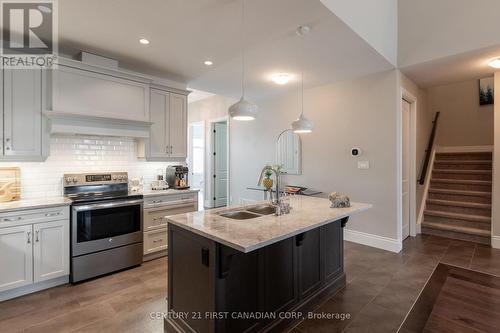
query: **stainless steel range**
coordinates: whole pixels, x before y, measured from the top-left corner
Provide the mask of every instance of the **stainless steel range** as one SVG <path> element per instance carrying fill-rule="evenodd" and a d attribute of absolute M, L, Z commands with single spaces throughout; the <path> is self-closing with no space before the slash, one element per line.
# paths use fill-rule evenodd
<path fill-rule="evenodd" d="M 73 283 L 122 269 L 142 264 L 143 242 L 143 219 L 142 215 L 143 201 L 142 195 L 129 195 L 128 186 L 128 176 L 126 172 L 111 172 L 107 173 L 71 174 L 64 174 L 64 195 L 72 200 L 71 217 L 71 282 Z"/>

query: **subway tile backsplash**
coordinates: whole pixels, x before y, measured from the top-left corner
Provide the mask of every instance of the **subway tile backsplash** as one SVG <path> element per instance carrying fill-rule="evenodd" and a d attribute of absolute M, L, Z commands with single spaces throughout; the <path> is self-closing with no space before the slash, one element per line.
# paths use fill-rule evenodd
<path fill-rule="evenodd" d="M 0 166 L 18 166 L 21 170 L 21 198 L 27 199 L 51 196 L 60 196 L 62 192 L 62 179 L 64 173 L 75 173 L 93 171 L 99 172 L 104 171 L 127 171 L 130 178 L 143 176 L 146 189 L 159 173 L 163 174 L 169 163 L 165 162 L 145 162 L 137 158 L 137 142 L 132 138 L 101 137 L 87 136 L 52 136 L 50 146 L 50 155 L 45 162 L 1 162 Z"/>

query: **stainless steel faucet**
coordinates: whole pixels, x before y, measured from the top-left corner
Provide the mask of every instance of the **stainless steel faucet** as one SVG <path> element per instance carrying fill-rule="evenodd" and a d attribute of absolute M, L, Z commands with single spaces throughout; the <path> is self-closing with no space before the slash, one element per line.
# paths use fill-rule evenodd
<path fill-rule="evenodd" d="M 277 200 L 273 201 L 272 196 L 272 190 L 270 190 L 270 197 L 271 203 L 275 208 L 275 215 L 279 216 L 280 215 L 288 214 L 290 211 L 290 205 L 282 201 L 281 190 L 280 191 L 281 185 L 281 172 L 277 169 L 267 165 L 262 170 L 258 182 L 258 186 L 261 186 L 264 176 L 265 172 L 269 170 L 275 174 L 276 178 L 275 188 L 276 194 L 276 199 Z"/>

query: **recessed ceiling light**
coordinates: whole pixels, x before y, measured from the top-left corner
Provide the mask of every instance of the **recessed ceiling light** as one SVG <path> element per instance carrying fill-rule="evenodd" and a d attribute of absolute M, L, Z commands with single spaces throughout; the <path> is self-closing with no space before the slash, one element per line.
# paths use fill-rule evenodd
<path fill-rule="evenodd" d="M 213 62 L 209 60 L 205 60 L 207 61 L 204 61 L 204 64 L 207 66 L 212 66 L 213 64 Z"/>
<path fill-rule="evenodd" d="M 498 69 L 500 69 L 500 57 L 496 58 L 495 58 L 489 61 L 488 65 L 493 68 Z"/>
<path fill-rule="evenodd" d="M 284 85 L 288 83 L 291 79 L 292 77 L 290 74 L 286 73 L 277 73 L 272 75 L 271 76 L 271 80 L 275 83 L 280 85 Z"/>
<path fill-rule="evenodd" d="M 151 44 L 150 43 L 150 41 L 148 39 L 142 38 L 138 41 L 142 44 L 145 45 Z"/>

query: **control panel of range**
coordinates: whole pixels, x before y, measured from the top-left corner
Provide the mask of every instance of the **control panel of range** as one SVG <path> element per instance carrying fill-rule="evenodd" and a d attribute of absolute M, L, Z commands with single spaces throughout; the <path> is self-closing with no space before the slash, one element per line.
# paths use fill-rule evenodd
<path fill-rule="evenodd" d="M 65 186 L 93 185 L 105 184 L 124 183 L 128 183 L 128 172 L 109 172 L 107 173 L 97 173 L 75 174 L 64 174 L 63 179 Z"/>

